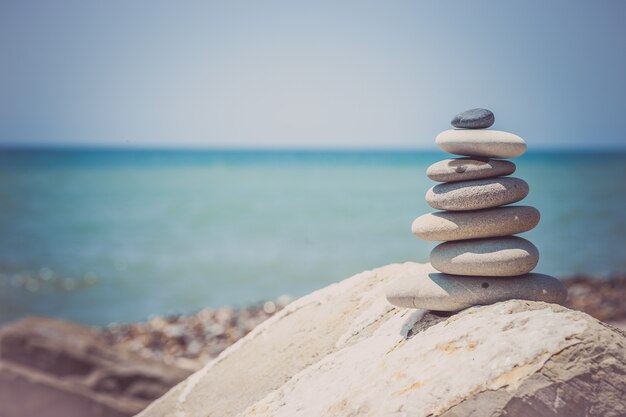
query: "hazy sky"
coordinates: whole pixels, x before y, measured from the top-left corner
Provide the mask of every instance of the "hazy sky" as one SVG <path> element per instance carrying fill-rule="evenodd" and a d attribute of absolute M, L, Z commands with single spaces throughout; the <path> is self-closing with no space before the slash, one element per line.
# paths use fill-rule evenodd
<path fill-rule="evenodd" d="M 494 128 L 518 132 L 532 146 L 626 146 L 626 2 L 620 1 L 393 1 L 138 1 L 50 1 L 0 0 L 0 144 L 175 146 L 264 147 L 432 147 L 436 133 L 449 127 L 450 118 L 463 109 L 480 106 L 490 108 L 497 115 Z"/>

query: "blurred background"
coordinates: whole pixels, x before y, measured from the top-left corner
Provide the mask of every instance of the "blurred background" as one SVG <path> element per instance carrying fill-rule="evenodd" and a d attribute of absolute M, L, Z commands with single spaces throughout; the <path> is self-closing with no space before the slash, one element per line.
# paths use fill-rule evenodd
<path fill-rule="evenodd" d="M 289 300 L 369 268 L 395 262 L 426 262 L 433 244 L 415 239 L 409 230 L 413 218 L 430 211 L 423 196 L 432 183 L 425 176 L 426 167 L 446 156 L 433 143 L 437 133 L 448 128 L 453 115 L 472 107 L 486 107 L 496 114 L 494 129 L 510 131 L 526 139 L 529 152 L 516 160 L 518 176 L 530 184 L 530 194 L 524 202 L 542 211 L 540 226 L 526 235 L 542 252 L 537 272 L 609 282 L 626 271 L 626 137 L 622 123 L 626 104 L 626 5 L 621 1 L 433 2 L 320 1 L 310 2 L 29 1 L 0 3 L 0 324 L 35 315 L 124 330 L 108 338 L 114 344 L 133 337 L 125 324 L 194 313 L 223 311 L 230 323 L 240 309 L 256 307 L 251 316 L 265 318 Z M 162 356 L 171 335 L 152 345 L 144 340 L 132 350 Z M 206 342 L 192 354 L 187 341 L 170 355 L 197 358 Z M 254 320 L 227 337 L 232 342 L 258 323 Z"/>
<path fill-rule="evenodd" d="M 517 160 L 518 176 L 528 181 L 532 191 L 525 202 L 539 208 L 544 216 L 539 227 L 528 234 L 543 254 L 538 270 L 560 276 L 577 273 L 602 274 L 626 270 L 626 163 L 626 140 L 622 127 L 626 98 L 625 6 L 620 2 L 528 2 L 514 5 L 482 0 L 470 6 L 463 3 L 373 2 L 141 2 L 25 1 L 0 4 L 0 249 L 0 323 L 30 314 L 48 315 L 92 324 L 141 320 L 155 314 L 191 312 L 206 306 L 240 306 L 286 294 L 296 297 L 365 269 L 393 262 L 427 261 L 432 244 L 412 238 L 410 221 L 429 210 L 422 197 L 432 184 L 425 176 L 426 167 L 446 155 L 435 148 L 434 139 L 456 113 L 472 107 L 487 107 L 497 115 L 494 128 L 516 132 L 528 142 L 528 154 Z"/>
<path fill-rule="evenodd" d="M 426 262 L 434 243 L 413 238 L 409 226 L 416 216 L 431 211 L 424 200 L 425 191 L 434 184 L 425 175 L 426 167 L 444 157 L 443 152 L 407 150 L 275 151 L 225 150 L 35 150 L 4 150 L 0 159 L 1 172 L 0 189 L 0 312 L 4 321 L 32 314 L 58 317 L 88 324 L 137 321 L 156 314 L 190 313 L 204 307 L 243 306 L 283 295 L 299 296 L 361 271 L 394 262 Z M 603 276 L 626 269 L 626 228 L 623 211 L 626 207 L 626 159 L 621 151 L 574 150 L 550 151 L 532 150 L 532 137 L 527 137 L 531 151 L 515 161 L 518 167 L 516 175 L 530 183 L 531 192 L 523 202 L 541 209 L 542 223 L 526 235 L 542 252 L 538 271 L 562 277 L 580 273 Z"/>

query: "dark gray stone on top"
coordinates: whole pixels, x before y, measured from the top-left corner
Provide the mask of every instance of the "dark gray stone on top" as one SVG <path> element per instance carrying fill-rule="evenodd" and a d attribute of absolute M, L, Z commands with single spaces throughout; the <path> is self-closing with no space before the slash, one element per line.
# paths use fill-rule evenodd
<path fill-rule="evenodd" d="M 451 123 L 455 128 L 478 129 L 489 128 L 495 123 L 495 116 L 490 110 L 479 108 L 475 108 L 463 112 L 457 115 L 452 119 Z"/>

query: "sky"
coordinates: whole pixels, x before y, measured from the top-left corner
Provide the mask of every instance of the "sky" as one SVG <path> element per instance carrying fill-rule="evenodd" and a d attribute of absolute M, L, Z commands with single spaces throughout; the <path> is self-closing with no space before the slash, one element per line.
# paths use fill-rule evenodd
<path fill-rule="evenodd" d="M 0 0 L 0 146 L 68 146 L 316 148 L 432 148 L 437 133 L 450 127 L 452 116 L 471 107 L 489 107 L 496 115 L 495 129 L 513 131 L 537 148 L 592 147 L 626 148 L 623 118 L 626 111 L 626 3 L 618 0 L 504 2 L 500 1 L 235 1 L 84 0 L 32 1 Z"/>

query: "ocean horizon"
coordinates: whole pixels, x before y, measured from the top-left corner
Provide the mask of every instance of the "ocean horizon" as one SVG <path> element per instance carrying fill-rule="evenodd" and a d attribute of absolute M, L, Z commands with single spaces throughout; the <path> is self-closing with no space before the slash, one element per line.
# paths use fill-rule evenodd
<path fill-rule="evenodd" d="M 426 190 L 435 184 L 425 176 L 427 166 L 448 156 L 437 150 L 325 149 L 199 149 L 39 148 L 0 148 L 0 323 L 28 315 L 46 315 L 95 325 L 142 320 L 154 315 L 189 313 L 205 307 L 242 306 L 284 295 L 299 296 L 364 270 L 396 262 L 426 262 L 434 243 L 421 241 L 412 236 L 410 226 L 415 217 L 433 210 L 423 201 Z M 543 216 L 537 228 L 522 235 L 537 245 L 542 256 L 535 271 L 562 277 L 580 274 L 603 276 L 626 271 L 626 226 L 622 210 L 626 204 L 626 150 L 552 149 L 532 150 L 516 160 L 516 176 L 530 184 L 530 195 L 520 203 L 538 208 Z"/>

